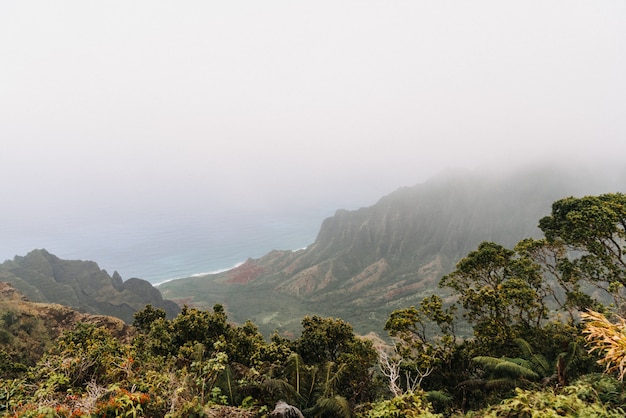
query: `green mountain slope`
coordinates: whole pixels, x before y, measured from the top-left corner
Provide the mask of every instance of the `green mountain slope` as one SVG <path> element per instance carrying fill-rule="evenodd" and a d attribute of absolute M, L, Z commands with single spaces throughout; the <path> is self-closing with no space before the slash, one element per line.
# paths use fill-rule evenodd
<path fill-rule="evenodd" d="M 138 279 L 130 279 L 124 282 L 116 271 L 111 277 L 105 270 L 101 270 L 94 261 L 62 260 L 43 249 L 32 251 L 25 256 L 19 256 L 0 264 L 0 281 L 10 283 L 33 302 L 55 303 L 71 307 L 87 313 L 114 316 L 129 323 L 133 321 L 133 313 L 149 304 L 165 309 L 170 317 L 175 316 L 180 310 L 177 304 L 168 300 L 164 300 L 159 291 L 146 281 Z"/>
<path fill-rule="evenodd" d="M 617 184 L 615 175 L 608 177 L 596 171 L 571 170 L 537 167 L 500 176 L 487 172 L 449 172 L 413 187 L 400 189 L 382 198 L 373 206 L 353 211 L 341 210 L 323 222 L 316 240 L 303 251 L 274 251 L 259 259 L 251 260 L 232 270 L 216 275 L 183 279 L 163 284 L 160 288 L 163 296 L 206 307 L 220 302 L 228 308 L 230 317 L 238 321 L 252 319 L 266 334 L 275 329 L 287 332 L 295 330 L 304 314 L 317 314 L 340 317 L 352 323 L 359 332 L 380 331 L 388 315 L 393 309 L 417 304 L 423 297 L 439 291 L 437 284 L 442 275 L 452 271 L 456 262 L 483 241 L 494 241 L 510 247 L 523 238 L 539 235 L 538 220 L 549 213 L 552 202 L 565 196 L 609 192 Z"/>
<path fill-rule="evenodd" d="M 0 281 L 0 359 L 0 372 L 6 373 L 5 378 L 11 376 L 10 365 L 10 360 L 26 365 L 34 365 L 49 348 L 53 346 L 55 340 L 62 332 L 73 329 L 77 323 L 87 323 L 105 327 L 116 338 L 124 342 L 130 342 L 135 333 L 134 328 L 115 317 L 82 313 L 63 305 L 52 303 L 38 303 L 29 301 L 22 293 L 10 284 Z"/>

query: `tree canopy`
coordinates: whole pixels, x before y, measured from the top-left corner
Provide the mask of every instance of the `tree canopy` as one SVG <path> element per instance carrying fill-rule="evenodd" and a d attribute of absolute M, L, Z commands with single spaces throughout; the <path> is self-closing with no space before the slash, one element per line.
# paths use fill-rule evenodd
<path fill-rule="evenodd" d="M 141 416 L 152 417 L 268 416 L 278 402 L 286 410 L 301 411 L 304 417 L 471 416 L 552 416 L 624 416 L 626 339 L 620 301 L 625 282 L 626 198 L 621 193 L 579 198 L 566 198 L 553 203 L 552 213 L 538 222 L 546 237 L 521 240 L 512 250 L 493 242 L 483 242 L 458 262 L 455 270 L 440 279 L 440 294 L 426 295 L 419 305 L 394 310 L 384 326 L 393 344 L 374 346 L 372 340 L 356 336 L 351 325 L 338 317 L 304 316 L 299 337 L 293 339 L 275 332 L 267 342 L 253 322 L 231 323 L 223 305 L 215 305 L 211 311 L 185 306 L 177 316 L 168 320 L 164 311 L 149 305 L 135 314 L 133 338 L 126 342 L 114 337 L 107 328 L 80 323 L 53 342 L 47 341 L 37 356 L 23 356 L 24 341 L 33 341 L 44 325 L 14 306 L 4 305 L 0 321 L 0 416 L 23 417 Z M 613 303 L 604 304 L 598 289 L 613 296 Z"/>

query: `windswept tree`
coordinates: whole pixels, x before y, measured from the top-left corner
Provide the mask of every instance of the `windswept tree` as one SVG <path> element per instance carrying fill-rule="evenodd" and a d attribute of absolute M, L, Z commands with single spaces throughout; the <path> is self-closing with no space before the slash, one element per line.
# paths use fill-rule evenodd
<path fill-rule="evenodd" d="M 452 289 L 458 298 L 458 303 L 462 306 L 464 318 L 472 325 L 477 342 L 487 351 L 498 350 L 510 345 L 515 338 L 521 337 L 525 338 L 539 328 L 547 317 L 548 309 L 544 301 L 545 285 L 540 269 L 533 261 L 495 243 L 483 242 L 458 263 L 454 272 L 442 278 L 440 286 Z"/>
<path fill-rule="evenodd" d="M 534 261 L 539 268 L 546 283 L 543 294 L 545 300 L 558 310 L 567 313 L 570 324 L 577 323 L 580 312 L 590 308 L 598 308 L 598 302 L 590 294 L 585 292 L 584 283 L 580 279 L 577 270 L 568 256 L 568 250 L 561 239 L 546 240 L 546 238 L 538 239 L 527 238 L 522 240 L 516 245 L 515 250 L 519 255 Z"/>
<path fill-rule="evenodd" d="M 562 243 L 568 251 L 569 258 L 562 260 L 561 270 L 568 274 L 570 281 L 583 280 L 605 289 L 614 296 L 616 303 L 620 303 L 623 295 L 623 289 L 626 284 L 626 195 L 618 193 L 578 198 L 570 197 L 553 202 L 551 214 L 541 219 L 539 225 L 549 243 Z"/>

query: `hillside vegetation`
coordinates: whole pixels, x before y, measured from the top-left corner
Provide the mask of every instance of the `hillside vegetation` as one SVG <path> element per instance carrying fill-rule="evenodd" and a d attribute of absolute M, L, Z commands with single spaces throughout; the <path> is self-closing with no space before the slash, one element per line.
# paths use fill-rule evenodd
<path fill-rule="evenodd" d="M 400 189 L 384 197 L 372 206 L 352 211 L 341 210 L 323 222 L 315 242 L 300 251 L 274 251 L 258 259 L 249 259 L 241 266 L 221 274 L 181 279 L 158 286 L 165 297 L 202 308 L 209 308 L 217 303 L 222 304 L 235 321 L 242 322 L 249 319 L 257 323 L 264 334 L 268 335 L 275 330 L 291 335 L 298 332 L 300 318 L 306 315 L 332 315 L 350 322 L 359 333 L 381 332 L 388 315 L 395 309 L 417 303 L 423 298 L 435 293 L 445 297 L 449 292 L 436 286 L 440 278 L 453 270 L 459 260 L 483 241 L 493 241 L 512 248 L 520 239 L 541 236 L 537 223 L 540 218 L 548 214 L 553 201 L 567 196 L 610 192 L 613 184 L 623 184 L 624 176 L 595 167 L 588 171 L 578 167 L 574 170 L 551 166 L 533 168 L 504 174 L 486 171 L 450 171 L 417 186 Z"/>
<path fill-rule="evenodd" d="M 616 193 L 561 199 L 552 204 L 550 213 L 539 220 L 541 237 L 524 239 L 509 247 L 485 240 L 468 252 L 437 284 L 449 292 L 449 301 L 433 294 L 421 299 L 418 304 L 394 310 L 385 321 L 385 329 L 394 343 L 390 347 L 356 335 L 350 323 L 334 317 L 306 316 L 300 319 L 299 337 L 289 338 L 274 334 L 266 341 L 253 322 L 232 323 L 221 304 L 207 310 L 185 307 L 174 319 L 167 319 L 165 311 L 149 305 L 134 315 L 133 332 L 115 335 L 108 323 L 81 322 L 65 329 L 53 343 L 40 314 L 51 307 L 24 301 L 22 296 L 8 286 L 2 286 L 1 350 L 3 373 L 0 382 L 0 415 L 14 417 L 269 417 L 290 409 L 296 416 L 325 418 L 426 417 L 620 417 L 625 416 L 626 336 L 623 306 L 626 281 L 626 195 Z M 41 350 L 27 359 L 19 359 L 27 344 L 36 347 L 39 339 L 45 340 Z M 457 333 L 460 322 L 470 326 L 464 338 Z M 59 317 L 76 316 L 69 311 Z"/>

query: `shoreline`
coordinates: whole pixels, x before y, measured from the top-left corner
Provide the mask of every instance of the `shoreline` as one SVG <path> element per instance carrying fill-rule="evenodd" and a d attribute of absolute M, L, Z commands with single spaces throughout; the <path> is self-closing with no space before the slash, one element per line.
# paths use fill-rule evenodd
<path fill-rule="evenodd" d="M 203 277 L 216 274 L 222 273 L 236 268 L 244 264 L 248 260 L 244 260 L 236 263 L 229 267 L 207 272 L 196 273 L 186 276 L 164 279 L 159 280 L 155 283 L 150 282 L 153 287 L 157 288 L 161 285 L 172 281 L 177 280 L 189 278 L 194 278 Z M 304 246 L 306 247 L 301 247 L 294 250 L 289 250 L 287 251 L 296 252 L 306 250 L 309 246 Z"/>
<path fill-rule="evenodd" d="M 176 280 L 191 278 L 205 277 L 206 276 L 222 273 L 233 269 L 238 267 L 242 265 L 246 261 L 242 261 L 237 263 L 234 265 L 227 268 L 224 268 L 208 272 L 195 273 L 188 276 L 176 277 L 175 278 L 163 279 L 155 283 L 151 283 L 153 287 L 158 288 L 160 285 Z"/>

